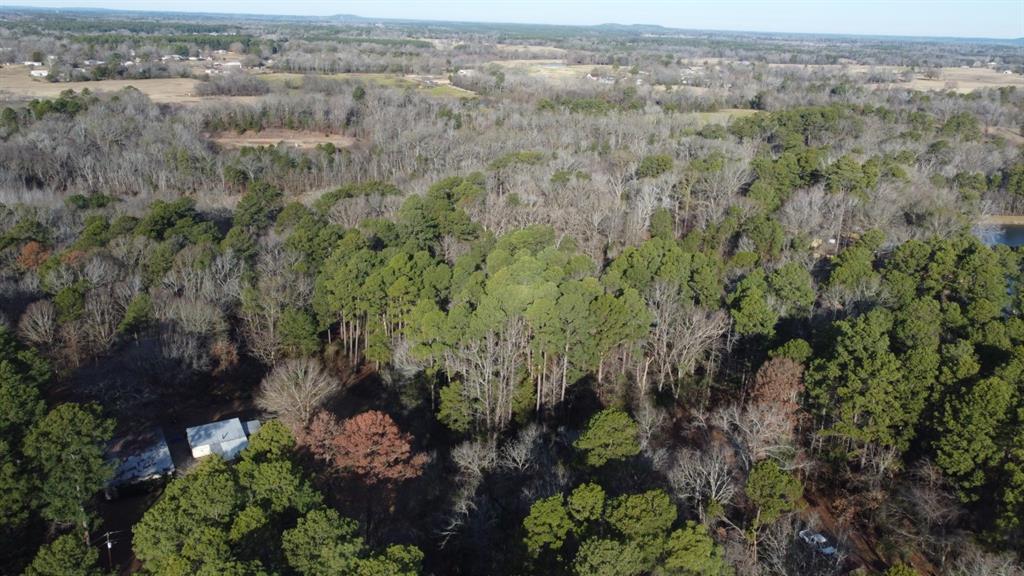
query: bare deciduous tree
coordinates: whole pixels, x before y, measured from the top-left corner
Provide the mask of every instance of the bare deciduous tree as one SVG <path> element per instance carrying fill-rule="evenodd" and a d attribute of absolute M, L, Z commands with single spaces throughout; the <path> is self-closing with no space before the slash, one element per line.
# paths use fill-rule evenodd
<path fill-rule="evenodd" d="M 103 285 L 91 290 L 86 294 L 82 321 L 90 346 L 90 352 L 96 355 L 105 351 L 113 344 L 117 326 L 121 318 L 116 296 L 111 286 Z"/>
<path fill-rule="evenodd" d="M 962 551 L 955 560 L 945 566 L 942 573 L 945 576 L 1024 576 L 1024 566 L 1017 562 L 1012 553 L 1004 554 L 995 554 L 984 551 L 974 544 L 964 542 Z"/>
<path fill-rule="evenodd" d="M 273 413 L 294 430 L 298 430 L 305 426 L 316 410 L 342 387 L 340 380 L 326 370 L 321 362 L 314 358 L 295 358 L 286 360 L 277 366 L 266 376 L 261 384 L 256 400 L 259 407 Z"/>
<path fill-rule="evenodd" d="M 480 338 L 463 342 L 444 353 L 448 373 L 461 375 L 464 383 L 463 390 L 473 409 L 473 417 L 488 430 L 500 430 L 511 421 L 517 377 L 524 364 L 528 343 L 526 325 L 521 316 L 509 320 L 501 330 L 488 332 Z"/>
<path fill-rule="evenodd" d="M 503 468 L 521 473 L 525 472 L 533 465 L 533 458 L 534 446 L 540 435 L 540 427 L 534 422 L 519 431 L 516 437 L 507 442 L 501 447 L 499 465 Z"/>
<path fill-rule="evenodd" d="M 286 249 L 280 241 L 270 241 L 261 246 L 257 262 L 257 281 L 255 290 L 247 290 L 243 292 L 240 314 L 242 321 L 242 333 L 251 353 L 265 364 L 275 364 L 284 351 L 281 324 L 287 307 L 301 308 L 308 304 L 312 295 L 313 284 L 308 276 L 296 271 L 300 256 Z"/>
<path fill-rule="evenodd" d="M 736 481 L 731 471 L 729 463 L 730 457 L 725 448 L 714 443 L 709 449 L 702 451 L 687 448 L 677 452 L 675 465 L 669 474 L 669 480 L 677 496 L 694 506 L 702 522 L 706 524 L 712 523 L 732 501 L 737 491 Z"/>
<path fill-rule="evenodd" d="M 794 435 L 795 421 L 793 414 L 786 409 L 772 404 L 754 404 L 745 407 L 735 404 L 717 410 L 712 417 L 716 426 L 729 436 L 736 455 L 744 469 L 749 469 L 753 463 L 766 458 L 773 458 L 784 468 L 791 468 L 797 465 L 795 441 Z"/>
<path fill-rule="evenodd" d="M 646 341 L 645 367 L 640 373 L 638 383 L 641 389 L 645 389 L 649 368 L 653 370 L 653 377 L 660 392 L 667 383 L 678 397 L 680 392 L 679 381 L 682 377 L 693 374 L 698 366 L 721 342 L 729 327 L 728 315 L 719 310 L 709 310 L 681 302 L 675 288 L 665 283 L 658 282 L 652 287 L 647 297 L 648 307 L 654 320 L 652 329 Z"/>
<path fill-rule="evenodd" d="M 439 531 L 442 547 L 453 537 L 460 532 L 476 509 L 476 493 L 486 473 L 498 465 L 499 457 L 496 442 L 492 439 L 480 439 L 461 443 L 452 450 L 452 458 L 459 470 L 457 486 L 453 493 L 451 503 Z"/>
<path fill-rule="evenodd" d="M 48 300 L 40 300 L 30 304 L 20 318 L 18 326 L 18 333 L 26 341 L 34 345 L 46 347 L 54 344 L 57 332 L 57 315 L 55 306 Z"/>

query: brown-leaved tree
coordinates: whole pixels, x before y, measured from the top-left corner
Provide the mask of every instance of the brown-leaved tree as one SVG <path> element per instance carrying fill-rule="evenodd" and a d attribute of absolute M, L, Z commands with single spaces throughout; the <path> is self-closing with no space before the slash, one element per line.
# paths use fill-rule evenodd
<path fill-rule="evenodd" d="M 300 439 L 318 459 L 325 461 L 331 468 L 340 473 L 357 479 L 368 486 L 392 486 L 402 481 L 417 477 L 421 474 L 427 459 L 426 455 L 413 453 L 410 435 L 401 431 L 389 415 L 378 411 L 369 411 L 340 422 L 331 414 L 321 411 L 313 419 Z"/>

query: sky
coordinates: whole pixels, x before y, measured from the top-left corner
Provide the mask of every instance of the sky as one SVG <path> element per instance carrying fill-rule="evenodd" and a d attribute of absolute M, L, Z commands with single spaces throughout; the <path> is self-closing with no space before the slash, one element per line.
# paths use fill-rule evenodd
<path fill-rule="evenodd" d="M 136 0 L 1 0 L 0 4 L 48 7 L 82 7 L 139 10 L 161 10 L 314 16 L 319 15 L 349 14 L 367 17 L 490 22 L 586 25 L 608 23 L 631 24 L 655 24 L 677 28 L 715 30 L 916 36 L 943 36 L 997 38 L 1024 38 L 1024 0 L 790 0 L 768 1 L 746 0 L 518 0 L 354 0 L 247 0 L 243 2 L 228 0 L 177 0 L 173 2 Z"/>

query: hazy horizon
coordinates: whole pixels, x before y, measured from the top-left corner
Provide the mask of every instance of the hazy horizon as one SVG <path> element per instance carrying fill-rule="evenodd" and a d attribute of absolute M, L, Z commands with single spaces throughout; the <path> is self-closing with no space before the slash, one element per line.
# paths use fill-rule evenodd
<path fill-rule="evenodd" d="M 988 0 L 975 2 L 902 0 L 897 2 L 829 0 L 821 1 L 800 0 L 766 3 L 746 0 L 679 2 L 645 0 L 640 2 L 559 0 L 554 2 L 520 1 L 479 2 L 470 0 L 451 0 L 436 2 L 417 2 L 408 0 L 331 2 L 322 0 L 302 0 L 285 4 L 264 0 L 241 3 L 224 0 L 181 0 L 172 7 L 162 4 L 124 0 L 78 0 L 34 1 L 17 1 L 18 6 L 38 8 L 96 9 L 166 12 L 216 13 L 285 16 L 328 16 L 342 14 L 370 18 L 489 23 L 573 25 L 621 24 L 659 25 L 673 28 L 746 32 L 880 36 L 959 37 L 969 38 L 1012 39 L 1024 37 L 1024 2 L 1013 0 Z"/>

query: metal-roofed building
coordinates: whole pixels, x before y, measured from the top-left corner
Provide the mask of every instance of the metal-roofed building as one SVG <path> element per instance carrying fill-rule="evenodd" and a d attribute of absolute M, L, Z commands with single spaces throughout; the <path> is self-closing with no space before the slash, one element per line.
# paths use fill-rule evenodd
<path fill-rule="evenodd" d="M 107 451 L 107 459 L 116 466 L 114 475 L 107 483 L 105 491 L 109 499 L 117 495 L 117 488 L 156 479 L 173 473 L 175 469 L 170 450 L 163 433 L 159 426 L 150 430 L 127 437 L 119 438 L 111 443 Z"/>
<path fill-rule="evenodd" d="M 257 420 L 242 422 L 238 417 L 226 420 L 188 428 L 186 434 L 193 458 L 201 458 L 216 453 L 226 460 L 231 460 L 248 445 L 248 437 L 259 429 L 261 423 Z"/>

